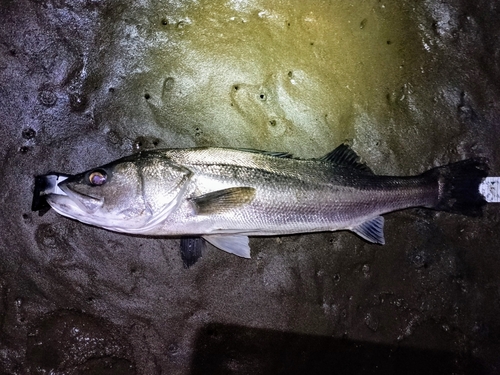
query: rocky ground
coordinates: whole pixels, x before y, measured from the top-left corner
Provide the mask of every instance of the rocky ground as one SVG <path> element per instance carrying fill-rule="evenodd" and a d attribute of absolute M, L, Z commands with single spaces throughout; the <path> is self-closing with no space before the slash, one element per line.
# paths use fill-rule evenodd
<path fill-rule="evenodd" d="M 201 0 L 197 1 L 0 0 L 0 176 L 2 180 L 0 228 L 0 374 L 286 374 L 294 373 L 385 374 L 497 374 L 500 370 L 500 279 L 499 206 L 488 204 L 481 219 L 415 209 L 386 215 L 385 246 L 370 245 L 351 233 L 340 232 L 251 239 L 252 260 L 242 259 L 210 247 L 193 268 L 184 269 L 179 254 L 179 239 L 142 238 L 113 233 L 61 217 L 51 211 L 42 216 L 30 210 L 35 175 L 53 171 L 77 173 L 139 150 L 164 147 L 227 146 L 291 152 L 300 157 L 320 157 L 347 139 L 377 174 L 412 175 L 434 166 L 474 156 L 489 157 L 492 175 L 499 175 L 500 65 L 500 7 L 495 1 L 425 1 L 367 0 L 354 4 L 338 1 Z"/>

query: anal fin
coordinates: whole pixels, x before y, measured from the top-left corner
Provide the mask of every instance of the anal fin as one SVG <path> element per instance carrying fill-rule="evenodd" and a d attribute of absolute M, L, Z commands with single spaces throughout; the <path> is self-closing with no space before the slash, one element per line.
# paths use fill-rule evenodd
<path fill-rule="evenodd" d="M 385 244 L 385 240 L 383 231 L 384 227 L 384 219 L 381 215 L 364 222 L 350 229 L 364 239 L 370 242 L 380 244 Z"/>
<path fill-rule="evenodd" d="M 249 241 L 248 236 L 240 235 L 206 235 L 202 237 L 214 246 L 229 253 L 245 258 L 250 258 L 250 252 Z"/>

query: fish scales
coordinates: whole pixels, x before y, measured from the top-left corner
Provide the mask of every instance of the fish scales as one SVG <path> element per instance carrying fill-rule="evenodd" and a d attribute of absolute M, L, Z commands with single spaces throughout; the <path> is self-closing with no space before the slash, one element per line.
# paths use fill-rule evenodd
<path fill-rule="evenodd" d="M 347 227 L 360 217 L 375 216 L 388 210 L 400 209 L 410 206 L 427 206 L 433 204 L 437 197 L 437 184 L 433 184 L 422 178 L 398 178 L 370 175 L 348 168 L 317 160 L 302 160 L 281 158 L 255 153 L 242 153 L 237 151 L 222 149 L 210 149 L 206 152 L 190 151 L 170 151 L 167 156 L 174 162 L 185 166 L 193 172 L 193 194 L 204 194 L 211 191 L 230 187 L 245 186 L 252 186 L 256 188 L 256 195 L 251 204 L 226 213 L 198 219 L 197 227 L 207 220 L 218 224 L 226 220 L 240 222 L 248 233 L 275 234 L 333 230 Z M 179 215 L 164 223 L 171 229 L 178 227 L 176 234 L 186 233 L 185 222 L 191 220 L 189 216 Z M 180 210 L 183 214 L 189 210 Z"/>
<path fill-rule="evenodd" d="M 475 158 L 433 169 L 416 176 L 377 176 L 369 169 L 349 146 L 342 145 L 320 159 L 298 159 L 284 153 L 218 148 L 172 149 L 143 152 L 73 176 L 65 175 L 64 181 L 54 184 L 54 175 L 46 175 L 47 183 L 42 184 L 44 176 L 38 176 L 37 181 L 45 187 L 34 191 L 47 195 L 47 202 L 59 213 L 86 223 L 121 232 L 157 236 L 201 236 L 219 248 L 244 257 L 251 256 L 247 237 L 339 230 L 346 229 L 354 232 L 370 242 L 384 243 L 382 214 L 410 207 L 422 207 L 477 216 L 485 202 L 478 189 L 480 181 L 488 174 L 487 160 Z M 192 254 L 199 254 L 195 247 L 203 242 L 182 241 Z M 38 195 L 34 201 L 41 201 Z"/>

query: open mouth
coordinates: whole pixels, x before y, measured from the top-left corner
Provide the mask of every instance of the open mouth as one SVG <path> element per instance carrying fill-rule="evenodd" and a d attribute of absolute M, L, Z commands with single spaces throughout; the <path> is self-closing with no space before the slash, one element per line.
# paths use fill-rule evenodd
<path fill-rule="evenodd" d="M 65 196 L 67 195 L 64 191 L 59 188 L 58 184 L 63 181 L 70 177 L 70 175 L 63 174 L 57 173 L 50 173 L 52 174 L 41 175 L 35 177 L 35 182 L 33 198 L 31 207 L 32 211 L 40 211 L 42 215 L 49 210 L 51 206 L 47 201 L 47 197 L 50 195 L 58 195 Z"/>
<path fill-rule="evenodd" d="M 104 201 L 102 198 L 97 198 L 74 191 L 69 185 L 64 183 L 71 175 L 60 174 L 56 173 L 52 173 L 35 177 L 35 185 L 32 206 L 32 211 L 40 211 L 42 215 L 51 208 L 55 208 L 56 205 L 65 206 L 77 206 L 80 210 L 89 214 L 93 213 L 103 205 Z"/>
<path fill-rule="evenodd" d="M 67 196 L 74 201 L 79 208 L 83 211 L 89 214 L 94 213 L 97 209 L 101 208 L 104 202 L 104 198 L 96 198 L 76 191 L 71 188 L 72 187 L 65 183 L 59 183 L 58 188 Z"/>

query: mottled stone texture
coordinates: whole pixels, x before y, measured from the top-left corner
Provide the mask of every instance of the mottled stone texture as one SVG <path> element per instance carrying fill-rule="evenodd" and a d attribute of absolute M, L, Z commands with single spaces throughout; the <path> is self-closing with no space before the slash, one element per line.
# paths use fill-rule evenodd
<path fill-rule="evenodd" d="M 319 157 L 347 139 L 377 173 L 405 175 L 471 156 L 485 156 L 491 159 L 492 175 L 500 175 L 500 99 L 500 10 L 496 1 L 315 1 L 195 1 L 1 0 L 0 5 L 0 206 L 0 374 L 276 374 L 280 373 L 403 374 L 495 374 L 500 372 L 500 280 L 499 205 L 489 205 L 482 218 L 469 218 L 417 209 L 386 216 L 386 246 L 370 245 L 349 232 L 251 239 L 252 260 L 240 259 L 209 246 L 202 259 L 191 269 L 183 269 L 176 239 L 155 239 L 115 234 L 61 217 L 50 211 L 43 216 L 30 211 L 34 176 L 52 171 L 76 173 L 142 149 L 196 146 L 232 146 L 291 152 L 302 157 Z"/>

